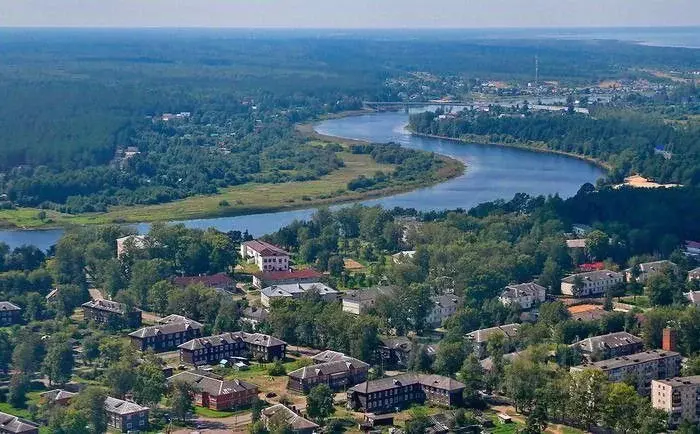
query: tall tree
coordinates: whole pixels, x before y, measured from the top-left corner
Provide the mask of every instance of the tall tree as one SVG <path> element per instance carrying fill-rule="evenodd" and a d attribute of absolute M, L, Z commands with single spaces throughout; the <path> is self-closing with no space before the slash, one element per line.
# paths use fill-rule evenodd
<path fill-rule="evenodd" d="M 157 356 L 151 355 L 147 355 L 144 362 L 137 367 L 133 387 L 133 392 L 135 401 L 146 406 L 154 406 L 158 404 L 165 393 L 167 389 L 167 384 Z"/>
<path fill-rule="evenodd" d="M 184 422 L 189 414 L 194 411 L 193 399 L 194 393 L 194 389 L 189 383 L 182 381 L 173 381 L 169 387 L 169 403 L 174 417 L 178 420 Z"/>
<path fill-rule="evenodd" d="M 104 410 L 104 405 L 107 395 L 103 389 L 95 386 L 88 386 L 75 397 L 73 399 L 70 407 L 78 413 L 82 419 L 88 422 L 87 426 L 91 434 L 104 434 L 107 430 L 107 414 Z"/>
<path fill-rule="evenodd" d="M 326 384 L 320 384 L 312 388 L 307 397 L 307 405 L 306 409 L 309 416 L 318 420 L 322 420 L 329 416 L 333 411 L 333 392 Z"/>
<path fill-rule="evenodd" d="M 61 385 L 67 383 L 71 377 L 74 365 L 74 359 L 72 347 L 66 339 L 55 338 L 49 343 L 46 355 L 43 361 L 43 372 L 47 375 L 50 384 L 56 383 Z"/>

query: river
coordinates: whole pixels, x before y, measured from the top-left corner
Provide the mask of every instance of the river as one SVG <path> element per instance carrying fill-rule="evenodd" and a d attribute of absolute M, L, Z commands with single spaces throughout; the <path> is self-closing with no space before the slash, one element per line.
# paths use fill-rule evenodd
<path fill-rule="evenodd" d="M 405 147 L 435 152 L 461 160 L 466 164 L 467 170 L 463 175 L 438 185 L 388 197 L 374 199 L 361 202 L 368 205 L 381 205 L 388 208 L 398 207 L 415 208 L 423 211 L 461 208 L 468 209 L 480 203 L 500 199 L 511 199 L 518 191 L 534 195 L 559 195 L 566 198 L 574 195 L 582 184 L 589 182 L 593 183 L 604 174 L 598 167 L 581 160 L 565 156 L 504 147 L 463 143 L 446 140 L 413 136 L 405 130 L 408 119 L 407 113 L 384 112 L 324 121 L 315 126 L 318 132 L 326 135 L 379 142 L 396 142 Z M 241 216 L 181 221 L 189 228 L 204 228 L 213 227 L 221 231 L 246 230 L 255 236 L 273 232 L 297 219 L 308 219 L 315 209 L 307 209 Z M 62 229 L 46 230 L 0 230 L 0 240 L 13 247 L 29 243 L 45 250 L 55 243 L 63 233 Z M 143 233 L 149 230 L 149 224 L 136 224 L 137 231 Z"/>

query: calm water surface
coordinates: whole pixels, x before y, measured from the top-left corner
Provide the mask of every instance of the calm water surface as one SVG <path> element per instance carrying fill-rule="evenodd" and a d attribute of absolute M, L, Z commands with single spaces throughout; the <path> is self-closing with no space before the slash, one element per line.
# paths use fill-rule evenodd
<path fill-rule="evenodd" d="M 368 205 L 381 205 L 388 208 L 399 207 L 433 210 L 461 208 L 468 209 L 480 203 L 497 199 L 511 199 L 518 191 L 534 195 L 549 195 L 558 194 L 563 197 L 573 196 L 583 183 L 596 181 L 603 173 L 599 168 L 580 160 L 568 157 L 495 146 L 468 144 L 445 140 L 415 137 L 404 131 L 409 117 L 406 113 L 373 113 L 373 114 L 326 121 L 317 125 L 316 130 L 323 134 L 379 142 L 396 142 L 406 147 L 444 154 L 463 161 L 467 166 L 465 174 L 450 181 L 431 187 L 389 197 L 361 202 Z M 221 231 L 238 230 L 248 230 L 254 237 L 275 231 L 297 219 L 306 219 L 313 213 L 314 209 L 308 209 L 242 216 L 181 221 L 189 228 L 204 228 L 213 227 Z M 45 250 L 57 242 L 64 230 L 56 229 L 43 231 L 0 231 L 0 239 L 13 247 L 25 244 L 33 244 Z M 136 228 L 141 232 L 147 232 L 149 224 L 137 224 Z"/>

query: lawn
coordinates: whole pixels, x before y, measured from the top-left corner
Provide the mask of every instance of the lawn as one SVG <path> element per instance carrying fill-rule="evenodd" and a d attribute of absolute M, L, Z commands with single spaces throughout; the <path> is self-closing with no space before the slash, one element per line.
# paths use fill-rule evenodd
<path fill-rule="evenodd" d="M 562 434 L 582 434 L 585 432 L 578 429 L 570 427 L 562 427 L 562 431 L 561 429 Z"/>
<path fill-rule="evenodd" d="M 651 307 L 651 305 L 648 297 L 644 295 L 638 295 L 634 296 L 627 296 L 621 297 L 621 302 L 624 303 L 633 305 L 642 308 L 646 308 Z"/>
<path fill-rule="evenodd" d="M 29 410 L 25 409 L 22 409 L 14 407 L 8 403 L 4 402 L 0 402 L 0 412 L 4 412 L 21 418 L 28 419 L 31 417 Z"/>
<path fill-rule="evenodd" d="M 208 418 L 224 418 L 236 415 L 241 415 L 250 412 L 250 410 L 244 409 L 245 410 L 229 411 L 218 411 L 203 407 L 195 406 L 195 413 L 200 416 Z"/>

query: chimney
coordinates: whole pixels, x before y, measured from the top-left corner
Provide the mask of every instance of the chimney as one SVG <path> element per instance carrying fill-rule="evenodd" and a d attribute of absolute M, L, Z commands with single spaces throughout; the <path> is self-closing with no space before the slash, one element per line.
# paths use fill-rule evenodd
<path fill-rule="evenodd" d="M 677 331 L 669 327 L 663 328 L 662 345 L 662 349 L 666 351 L 677 351 Z"/>

